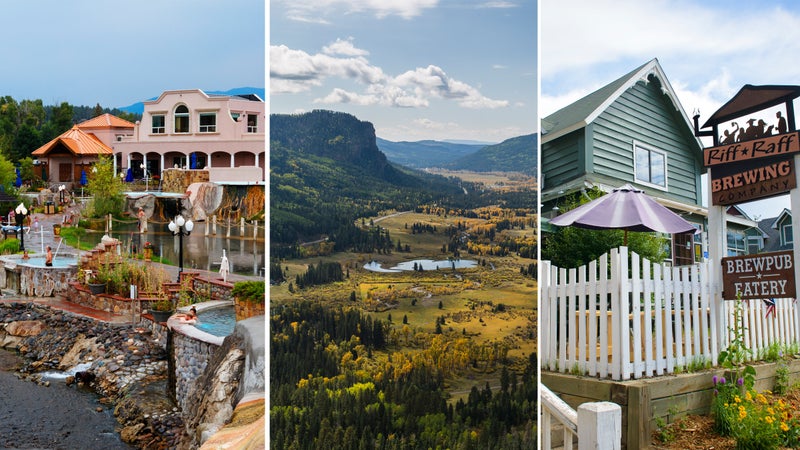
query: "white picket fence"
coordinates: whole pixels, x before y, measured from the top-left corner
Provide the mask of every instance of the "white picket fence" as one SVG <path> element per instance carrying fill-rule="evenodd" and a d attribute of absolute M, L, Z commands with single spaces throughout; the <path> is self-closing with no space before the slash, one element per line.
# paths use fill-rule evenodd
<path fill-rule="evenodd" d="M 725 349 L 732 336 L 734 302 L 721 300 L 721 289 L 711 283 L 711 270 L 720 270 L 709 261 L 689 266 L 675 267 L 652 263 L 621 246 L 586 266 L 572 269 L 557 268 L 546 261 L 541 261 L 540 290 L 540 311 L 541 331 L 540 354 L 542 367 L 547 370 L 621 380 L 633 379 L 673 373 L 678 369 L 706 364 L 717 365 L 719 352 Z M 744 302 L 744 334 L 755 359 L 773 344 L 797 344 L 800 313 L 793 299 L 775 299 L 775 312 L 769 312 L 762 301 Z"/>

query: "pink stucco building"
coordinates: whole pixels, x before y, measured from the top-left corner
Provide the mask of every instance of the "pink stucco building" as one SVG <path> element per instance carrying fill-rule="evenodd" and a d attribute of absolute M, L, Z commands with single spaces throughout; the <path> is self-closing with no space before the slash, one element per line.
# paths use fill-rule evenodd
<path fill-rule="evenodd" d="M 145 176 L 141 165 L 146 164 L 150 176 L 157 175 L 164 169 L 177 167 L 209 170 L 210 180 L 217 182 L 251 184 L 265 182 L 265 159 L 266 111 L 265 102 L 256 95 L 245 95 L 239 96 L 207 94 L 200 89 L 164 91 L 156 100 L 144 102 L 144 111 L 141 121 L 136 123 L 130 133 L 114 134 L 113 141 L 108 143 L 115 157 L 115 164 L 120 171 L 132 168 L 134 177 L 139 178 Z"/>

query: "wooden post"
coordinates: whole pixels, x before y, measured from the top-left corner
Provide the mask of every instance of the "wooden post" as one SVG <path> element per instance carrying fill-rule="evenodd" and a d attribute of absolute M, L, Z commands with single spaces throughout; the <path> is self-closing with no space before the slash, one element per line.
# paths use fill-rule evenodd
<path fill-rule="evenodd" d="M 230 237 L 231 229 L 231 219 L 229 215 L 227 222 L 227 224 L 226 237 Z"/>
<path fill-rule="evenodd" d="M 217 233 L 217 217 L 218 216 L 214 215 L 212 217 L 212 233 L 215 237 Z"/>
<path fill-rule="evenodd" d="M 209 235 L 209 231 L 210 225 L 209 226 L 210 219 L 207 217 L 205 221 L 205 236 L 207 236 Z"/>
<path fill-rule="evenodd" d="M 582 403 L 577 409 L 578 423 L 578 450 L 619 450 L 621 446 L 621 409 L 619 405 L 611 402 Z"/>
<path fill-rule="evenodd" d="M 240 237 L 244 238 L 245 234 L 245 221 L 244 217 L 241 217 L 240 220 Z"/>

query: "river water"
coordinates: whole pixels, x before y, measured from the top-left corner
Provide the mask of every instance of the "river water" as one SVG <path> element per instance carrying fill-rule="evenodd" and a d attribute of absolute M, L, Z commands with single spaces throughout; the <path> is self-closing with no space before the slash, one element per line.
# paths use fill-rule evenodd
<path fill-rule="evenodd" d="M 21 380 L 11 371 L 17 356 L 4 350 L 0 350 L 0 448 L 17 449 L 69 449 L 90 448 L 114 450 L 135 448 L 122 442 L 115 430 L 117 423 L 112 411 L 98 402 L 98 397 L 93 393 L 68 386 L 63 382 L 52 382 L 49 387 L 40 386 L 30 381 Z"/>

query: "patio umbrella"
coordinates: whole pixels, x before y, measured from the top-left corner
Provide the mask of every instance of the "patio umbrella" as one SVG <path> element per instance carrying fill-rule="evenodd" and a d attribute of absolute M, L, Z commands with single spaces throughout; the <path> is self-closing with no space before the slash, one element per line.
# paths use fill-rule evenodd
<path fill-rule="evenodd" d="M 223 282 L 227 282 L 227 275 L 230 269 L 228 259 L 225 254 L 225 250 L 223 248 L 223 252 L 221 260 L 220 267 L 219 271 L 222 276 L 223 280 Z"/>
<path fill-rule="evenodd" d="M 642 191 L 627 183 L 610 193 L 565 213 L 551 220 L 551 224 L 559 226 L 573 226 L 582 228 L 599 230 L 604 229 L 621 229 L 625 231 L 625 245 L 627 245 L 627 231 L 648 232 L 660 232 L 674 234 L 696 232 L 695 226 L 667 208 L 661 205 Z"/>
<path fill-rule="evenodd" d="M 19 188 L 21 186 L 22 182 L 20 170 L 17 166 L 16 171 L 16 177 L 15 186 Z"/>
<path fill-rule="evenodd" d="M 84 186 L 89 183 L 88 182 L 87 176 L 85 170 L 82 169 L 80 178 L 80 182 L 81 186 Z"/>
<path fill-rule="evenodd" d="M 197 167 L 197 158 L 196 153 L 192 152 L 190 155 L 190 168 L 192 169 L 196 169 Z"/>
<path fill-rule="evenodd" d="M 127 183 L 133 182 L 134 179 L 133 174 L 132 168 L 129 167 L 127 170 L 125 180 L 125 182 L 129 182 Z"/>

